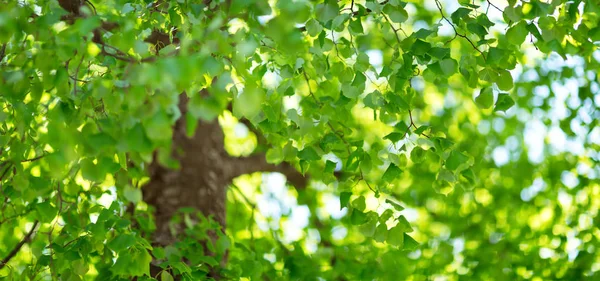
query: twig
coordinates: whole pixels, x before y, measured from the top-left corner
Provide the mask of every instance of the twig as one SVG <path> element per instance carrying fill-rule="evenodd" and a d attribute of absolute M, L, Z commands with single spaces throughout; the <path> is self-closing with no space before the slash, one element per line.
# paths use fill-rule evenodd
<path fill-rule="evenodd" d="M 6 53 L 6 49 L 7 45 L 5 42 L 5 45 L 4 43 L 0 49 L 0 63 L 4 58 Z"/>
<path fill-rule="evenodd" d="M 73 93 L 76 97 L 77 93 L 77 80 L 79 72 L 79 70 L 82 64 L 85 57 L 82 55 L 81 59 L 79 63 L 76 68 L 75 73 L 74 86 L 74 93 Z"/>
<path fill-rule="evenodd" d="M 26 235 L 13 249 L 1 262 L 0 260 L 0 269 L 1 269 L 19 252 L 23 245 L 29 241 L 35 230 L 39 222 L 37 219 L 31 229 Z"/>
<path fill-rule="evenodd" d="M 487 10 L 489 10 L 489 8 L 490 6 L 495 8 L 497 10 L 501 12 L 505 12 L 497 6 L 493 4 L 490 0 L 487 0 L 488 6 L 488 7 L 486 11 L 486 15 L 487 14 Z"/>
<path fill-rule="evenodd" d="M 33 162 L 38 160 L 46 156 L 48 154 L 44 151 L 42 155 L 28 159 L 26 159 L 21 161 L 22 163 L 29 162 Z"/>
<path fill-rule="evenodd" d="M 399 45 L 400 43 L 401 45 L 401 41 L 399 37 L 397 31 L 398 33 L 398 29 L 394 28 L 390 20 L 385 14 L 382 14 L 384 18 L 388 23 L 390 27 L 394 32 L 394 34 Z"/>
<path fill-rule="evenodd" d="M 25 215 L 31 212 L 32 210 L 30 209 L 26 211 L 21 213 L 6 217 L 5 216 L 1 222 L 0 220 L 0 225 L 1 225 L 11 220 Z"/>
<path fill-rule="evenodd" d="M 313 99 L 318 106 L 321 107 L 321 104 L 314 95 L 310 87 L 310 84 L 309 79 L 305 71 L 303 70 L 302 72 L 305 79 L 307 83 L 308 91 L 309 89 L 309 94 Z"/>
<path fill-rule="evenodd" d="M 481 54 L 484 60 L 486 60 L 484 53 L 480 50 L 475 45 L 472 41 L 472 40 L 467 37 L 466 34 L 462 34 L 457 31 L 456 27 L 444 14 L 442 6 L 439 0 L 435 0 L 436 4 L 437 7 L 443 20 L 445 20 L 452 28 L 455 34 L 453 38 L 446 42 L 446 44 L 454 40 L 457 36 L 463 38 L 468 41 L 473 48 Z"/>

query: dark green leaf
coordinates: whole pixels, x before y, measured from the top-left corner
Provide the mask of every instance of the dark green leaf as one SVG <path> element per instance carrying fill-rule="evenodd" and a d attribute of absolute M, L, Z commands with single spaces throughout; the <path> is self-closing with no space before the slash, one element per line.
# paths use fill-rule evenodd
<path fill-rule="evenodd" d="M 507 94 L 499 94 L 496 103 L 494 110 L 495 111 L 505 111 L 511 108 L 515 103 L 513 99 Z"/>

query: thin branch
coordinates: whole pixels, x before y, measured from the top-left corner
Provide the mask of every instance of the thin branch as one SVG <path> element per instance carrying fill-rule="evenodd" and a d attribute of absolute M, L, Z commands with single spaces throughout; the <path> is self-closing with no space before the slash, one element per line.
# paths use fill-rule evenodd
<path fill-rule="evenodd" d="M 79 63 L 76 68 L 75 73 L 75 77 L 76 79 L 78 77 L 80 68 L 82 64 L 85 57 L 82 54 L 82 57 Z M 77 82 L 75 78 L 74 80 L 74 93 L 73 93 L 76 97 L 77 93 Z"/>
<path fill-rule="evenodd" d="M 31 229 L 26 235 L 13 249 L 1 262 L 0 260 L 0 269 L 1 269 L 19 252 L 23 245 L 29 241 L 34 232 L 39 222 L 37 219 Z"/>
<path fill-rule="evenodd" d="M 28 159 L 27 159 L 21 161 L 22 163 L 29 162 L 33 162 L 38 160 L 46 156 L 47 154 L 48 153 L 44 151 L 42 154 L 42 155 Z"/>
<path fill-rule="evenodd" d="M 468 41 L 473 48 L 481 54 L 484 60 L 486 60 L 484 53 L 480 50 L 477 47 L 472 41 L 471 39 L 466 36 L 466 34 L 462 34 L 457 31 L 456 27 L 444 14 L 442 6 L 439 0 L 435 0 L 436 5 L 438 9 L 443 20 L 445 20 L 452 28 L 455 34 L 453 38 L 446 42 L 446 44 L 454 40 L 457 36 L 463 38 Z"/>
<path fill-rule="evenodd" d="M 5 216 L 1 222 L 0 220 L 0 225 L 1 225 L 11 220 L 16 218 L 21 217 L 31 212 L 32 210 L 33 209 L 28 209 L 27 211 L 13 215 L 6 217 Z"/>
<path fill-rule="evenodd" d="M 310 85 L 309 78 L 304 70 L 302 72 L 304 77 L 306 81 L 309 92 L 309 94 L 317 104 L 320 107 L 322 107 L 321 103 L 320 103 L 314 95 L 310 87 Z"/>
<path fill-rule="evenodd" d="M 7 45 L 5 42 L 0 49 L 0 63 L 4 58 L 6 53 L 6 49 Z"/>
<path fill-rule="evenodd" d="M 487 14 L 487 10 L 489 10 L 489 8 L 490 6 L 494 8 L 502 13 L 505 12 L 497 6 L 493 4 L 490 0 L 487 0 L 488 6 L 488 7 L 486 11 L 486 15 Z"/>
<path fill-rule="evenodd" d="M 398 29 L 394 28 L 389 18 L 384 14 L 382 14 L 384 18 L 388 23 L 390 27 L 394 32 L 394 34 L 399 45 L 400 43 L 401 45 L 401 41 L 399 37 L 397 31 L 398 33 Z"/>

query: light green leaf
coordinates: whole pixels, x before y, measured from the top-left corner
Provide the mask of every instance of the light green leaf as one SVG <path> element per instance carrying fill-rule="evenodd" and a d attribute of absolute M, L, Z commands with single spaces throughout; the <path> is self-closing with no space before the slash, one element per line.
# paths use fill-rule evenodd
<path fill-rule="evenodd" d="M 446 76 L 449 76 L 457 72 L 458 64 L 454 59 L 449 58 L 441 61 L 440 62 L 440 66 L 442 70 Z"/>
<path fill-rule="evenodd" d="M 254 86 L 248 86 L 245 90 L 233 99 L 233 112 L 236 117 L 245 117 L 251 119 L 255 117 L 260 111 L 262 103 L 265 98 L 264 92 Z"/>
<path fill-rule="evenodd" d="M 172 135 L 173 130 L 171 124 L 171 120 L 164 111 L 157 111 L 151 118 L 144 120 L 144 126 L 145 132 L 149 139 L 153 141 L 161 142 L 170 140 Z"/>
<path fill-rule="evenodd" d="M 391 21 L 395 23 L 401 23 L 405 22 L 408 18 L 408 14 L 407 12 L 402 6 L 398 5 L 395 6 L 391 4 L 386 4 L 383 9 L 383 12 L 388 15 Z"/>
<path fill-rule="evenodd" d="M 507 91 L 513 88 L 513 78 L 509 71 L 505 70 L 500 70 L 498 79 L 496 82 L 497 85 L 500 90 Z"/>
<path fill-rule="evenodd" d="M 374 240 L 380 243 L 386 242 L 388 234 L 388 230 L 386 224 L 384 223 L 380 223 L 376 228 L 375 232 L 373 236 Z"/>
<path fill-rule="evenodd" d="M 310 19 L 306 24 L 306 29 L 309 35 L 315 37 L 320 34 L 323 29 L 323 28 L 319 22 L 314 19 Z"/>
<path fill-rule="evenodd" d="M 139 203 L 142 199 L 142 192 L 140 189 L 132 187 L 129 185 L 127 185 L 124 190 L 123 193 L 125 198 L 130 202 L 135 203 L 133 204 Z"/>
<path fill-rule="evenodd" d="M 508 41 L 512 44 L 519 46 L 525 41 L 526 37 L 529 33 L 527 29 L 527 23 L 524 21 L 519 21 L 519 22 L 508 29 L 506 33 L 506 37 Z"/>
<path fill-rule="evenodd" d="M 394 246 L 401 248 L 404 244 L 404 232 L 405 232 L 402 226 L 397 225 L 389 230 L 386 242 L 391 245 Z"/>
<path fill-rule="evenodd" d="M 365 197 L 361 195 L 361 196 L 352 201 L 352 207 L 361 211 L 364 211 L 366 207 Z"/>
<path fill-rule="evenodd" d="M 173 277 L 172 276 L 168 271 L 164 270 L 163 272 L 162 270 L 161 277 L 161 281 L 174 281 Z"/>

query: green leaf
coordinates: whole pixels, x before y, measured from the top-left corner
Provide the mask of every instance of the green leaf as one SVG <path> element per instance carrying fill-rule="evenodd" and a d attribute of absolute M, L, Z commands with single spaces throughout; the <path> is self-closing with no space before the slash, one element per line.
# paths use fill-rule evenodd
<path fill-rule="evenodd" d="M 456 178 L 454 174 L 450 171 L 446 169 L 442 169 L 438 172 L 437 179 L 439 181 L 448 181 L 446 182 L 452 183 L 456 181 Z"/>
<path fill-rule="evenodd" d="M 382 177 L 382 180 L 385 182 L 389 183 L 399 178 L 402 172 L 402 170 L 394 164 L 392 163 L 390 163 L 390 164 L 384 173 Z"/>
<path fill-rule="evenodd" d="M 390 229 L 389 229 L 386 241 L 388 244 L 401 248 L 404 244 L 404 232 L 405 232 L 402 226 L 398 225 L 394 227 Z"/>
<path fill-rule="evenodd" d="M 513 80 L 512 76 L 509 71 L 505 70 L 501 70 L 500 69 L 498 78 L 496 82 L 497 85 L 500 90 L 507 91 L 513 88 Z"/>
<path fill-rule="evenodd" d="M 384 100 L 383 96 L 379 91 L 375 91 L 365 96 L 363 103 L 368 107 L 374 109 L 378 109 L 383 106 L 385 101 Z"/>
<path fill-rule="evenodd" d="M 135 276 L 150 275 L 150 265 L 152 258 L 148 251 L 140 249 L 136 249 L 132 254 L 131 259 L 130 268 L 129 272 L 131 276 Z"/>
<path fill-rule="evenodd" d="M 323 29 L 323 28 L 319 22 L 314 19 L 310 19 L 306 24 L 306 29 L 309 35 L 313 37 L 315 37 L 320 34 Z"/>
<path fill-rule="evenodd" d="M 132 128 L 127 132 L 126 141 L 128 147 L 131 151 L 138 152 L 150 152 L 153 148 L 152 143 L 145 133 L 142 125 L 138 123 Z"/>
<path fill-rule="evenodd" d="M 405 208 L 396 202 L 389 199 L 385 199 L 387 200 L 384 202 L 391 204 L 397 211 L 401 211 L 405 209 Z"/>
<path fill-rule="evenodd" d="M 426 125 L 421 125 L 423 126 L 419 126 L 415 131 L 414 130 L 415 134 L 421 134 L 425 132 L 426 130 L 430 128 L 430 127 Z"/>
<path fill-rule="evenodd" d="M 166 141 L 170 140 L 172 135 L 173 130 L 171 124 L 171 120 L 164 111 L 157 111 L 151 118 L 144 120 L 144 128 L 146 134 L 150 140 L 159 142 Z"/>
<path fill-rule="evenodd" d="M 340 210 L 348 206 L 348 203 L 350 198 L 352 194 L 351 192 L 341 192 L 340 197 Z"/>
<path fill-rule="evenodd" d="M 367 54 L 361 52 L 361 53 L 358 54 L 357 59 L 355 66 L 356 70 L 358 70 L 357 74 L 356 72 L 355 82 L 360 72 L 360 74 L 362 79 L 360 80 L 360 84 L 364 84 L 366 80 L 366 78 L 364 78 L 364 74 L 361 72 L 363 72 L 367 71 L 370 65 L 369 60 L 369 58 Z"/>
<path fill-rule="evenodd" d="M 250 119 L 254 118 L 260 112 L 262 104 L 265 99 L 265 95 L 262 89 L 260 89 L 255 86 L 249 86 L 243 90 L 245 91 L 234 97 L 233 102 L 233 110 L 234 116 L 239 117 L 237 118 L 244 117 Z"/>
<path fill-rule="evenodd" d="M 163 272 L 162 270 L 161 277 L 161 281 L 174 281 L 174 279 L 170 273 L 168 271 L 164 270 Z"/>
<path fill-rule="evenodd" d="M 335 162 L 328 160 L 327 159 L 324 171 L 325 173 L 329 173 L 330 174 L 334 172 L 337 165 L 336 162 Z"/>
<path fill-rule="evenodd" d="M 440 62 L 440 66 L 443 72 L 446 76 L 449 76 L 457 72 L 458 64 L 454 59 L 449 58 L 441 61 Z"/>
<path fill-rule="evenodd" d="M 483 88 L 475 99 L 476 104 L 481 108 L 486 109 L 490 108 L 493 104 L 493 98 L 494 100 L 493 91 L 491 88 Z"/>
<path fill-rule="evenodd" d="M 411 226 L 409 222 L 407 220 L 402 214 L 399 218 L 398 216 L 398 222 L 397 226 L 401 227 L 403 230 L 403 232 L 412 232 L 414 231 Z"/>
<path fill-rule="evenodd" d="M 373 236 L 374 240 L 380 243 L 386 242 L 388 234 L 388 230 L 386 224 L 384 223 L 380 223 L 376 228 L 375 232 Z"/>
<path fill-rule="evenodd" d="M 422 28 L 416 32 L 411 35 L 412 36 L 419 39 L 425 39 L 435 31 L 433 31 L 428 29 Z"/>
<path fill-rule="evenodd" d="M 467 25 L 467 29 L 474 34 L 478 35 L 480 39 L 481 38 L 485 38 L 485 37 L 488 33 L 486 28 L 482 25 L 478 23 L 473 22 L 469 22 Z"/>
<path fill-rule="evenodd" d="M 420 163 L 424 161 L 425 159 L 425 150 L 422 148 L 417 146 L 413 148 L 410 154 L 410 160 L 415 163 Z"/>
<path fill-rule="evenodd" d="M 128 249 L 133 246 L 136 242 L 136 237 L 132 234 L 122 234 L 117 236 L 106 245 L 112 250 L 118 253 L 123 252 L 123 251 Z"/>
<path fill-rule="evenodd" d="M 391 92 L 386 95 L 392 104 L 396 106 L 400 109 L 407 110 L 409 109 L 409 105 L 402 96 L 398 95 L 400 94 L 392 93 Z"/>
<path fill-rule="evenodd" d="M 489 82 L 496 82 L 498 77 L 498 73 L 495 71 L 489 68 L 484 68 L 479 72 L 480 78 L 481 80 Z"/>
<path fill-rule="evenodd" d="M 383 11 L 384 13 L 388 15 L 391 21 L 395 23 L 401 23 L 405 22 L 408 18 L 408 13 L 402 6 L 398 5 L 393 5 L 389 3 L 384 6 Z"/>
<path fill-rule="evenodd" d="M 431 44 L 420 39 L 417 39 L 413 44 L 411 48 L 411 50 L 414 54 L 419 55 L 423 55 L 427 53 L 431 48 Z"/>
<path fill-rule="evenodd" d="M 349 27 L 350 32 L 355 35 L 363 34 L 364 32 L 361 20 L 359 19 L 355 19 L 350 22 Z"/>
<path fill-rule="evenodd" d="M 363 211 L 365 210 L 366 206 L 365 197 L 363 196 L 359 196 L 359 197 L 352 201 L 352 207 L 358 210 Z"/>
<path fill-rule="evenodd" d="M 461 21 L 467 18 L 472 10 L 467 8 L 461 7 L 451 14 L 452 23 L 453 22 L 456 24 L 460 24 Z"/>
<path fill-rule="evenodd" d="M 360 225 L 366 222 L 367 220 L 367 215 L 361 211 L 357 209 L 353 209 L 351 214 L 350 217 L 350 221 L 352 225 Z"/>
<path fill-rule="evenodd" d="M 527 29 L 527 23 L 524 21 L 519 21 L 519 22 L 508 29 L 506 33 L 506 37 L 508 41 L 512 44 L 519 46 L 525 41 L 526 37 L 529 33 Z"/>
<path fill-rule="evenodd" d="M 468 157 L 463 154 L 462 153 L 455 150 L 452 150 L 450 154 L 446 160 L 445 164 L 448 169 L 453 171 L 459 168 L 459 166 L 467 162 L 468 161 Z"/>
<path fill-rule="evenodd" d="M 281 147 L 272 147 L 268 149 L 266 155 L 266 159 L 268 163 L 277 164 L 281 163 L 284 159 L 284 156 L 283 151 Z"/>
<path fill-rule="evenodd" d="M 404 245 L 403 249 L 408 251 L 412 251 L 416 250 L 419 246 L 419 243 L 410 236 L 408 234 L 404 233 Z"/>
<path fill-rule="evenodd" d="M 377 217 L 378 219 L 377 213 L 373 212 L 369 212 L 367 215 L 367 221 L 363 224 L 359 226 L 359 230 L 364 236 L 368 237 L 372 237 L 375 233 L 378 220 Z"/>
<path fill-rule="evenodd" d="M 340 9 L 338 6 L 336 1 L 326 1 L 325 3 L 317 5 L 316 9 L 315 9 L 317 17 L 317 18 L 320 22 L 325 23 L 331 20 L 336 17 L 339 13 Z"/>
<path fill-rule="evenodd" d="M 403 133 L 397 132 L 393 132 L 389 134 L 383 137 L 385 138 L 382 139 L 387 139 L 395 143 L 402 139 L 406 135 Z"/>
<path fill-rule="evenodd" d="M 436 47 L 432 47 L 434 48 L 429 49 L 427 53 L 436 58 L 440 60 L 442 60 L 449 57 L 450 55 L 450 49 L 448 48 Z"/>
<path fill-rule="evenodd" d="M 309 146 L 298 152 L 298 157 L 303 160 L 309 161 L 313 161 L 320 160 L 321 158 L 317 152 L 313 148 Z"/>
<path fill-rule="evenodd" d="M 344 27 L 344 23 L 349 19 L 349 15 L 347 14 L 343 14 L 336 16 L 333 20 L 331 25 L 331 29 L 332 29 L 339 32 L 343 31 Z"/>
<path fill-rule="evenodd" d="M 81 167 L 81 172 L 84 179 L 94 182 L 103 182 L 106 174 L 103 169 L 97 165 L 93 163 L 92 159 L 87 158 L 81 161 L 80 165 Z"/>
<path fill-rule="evenodd" d="M 142 198 L 142 192 L 140 189 L 132 187 L 128 185 L 127 185 L 124 190 L 123 192 L 124 196 L 128 201 L 133 203 L 135 204 L 141 202 Z"/>
<path fill-rule="evenodd" d="M 502 93 L 498 95 L 498 97 L 494 110 L 495 111 L 505 111 L 511 108 L 515 103 L 513 99 L 507 94 Z"/>
<path fill-rule="evenodd" d="M 39 203 L 35 205 L 35 208 L 38 213 L 41 222 L 51 222 L 55 217 L 58 211 L 57 210 L 50 202 L 46 201 L 45 202 Z"/>

